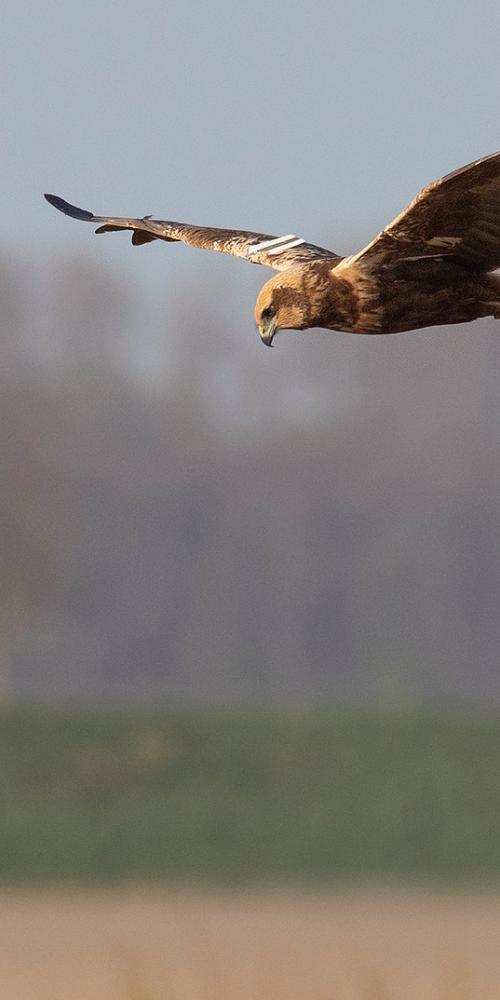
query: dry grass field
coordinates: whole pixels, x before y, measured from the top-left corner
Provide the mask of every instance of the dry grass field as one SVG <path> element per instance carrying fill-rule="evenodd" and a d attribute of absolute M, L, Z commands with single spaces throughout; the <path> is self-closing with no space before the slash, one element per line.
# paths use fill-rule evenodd
<path fill-rule="evenodd" d="M 477 1000 L 500 999 L 500 896 L 485 894 L 385 891 L 242 893 L 124 889 L 104 891 L 66 890 L 3 890 L 0 899 L 0 929 L 1 951 L 0 996 L 6 1000 Z"/>

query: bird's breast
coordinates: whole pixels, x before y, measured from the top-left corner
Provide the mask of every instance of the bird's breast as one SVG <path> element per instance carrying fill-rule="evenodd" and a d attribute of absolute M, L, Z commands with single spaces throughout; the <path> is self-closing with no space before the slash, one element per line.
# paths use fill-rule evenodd
<path fill-rule="evenodd" d="M 384 298 L 379 279 L 370 275 L 354 266 L 343 271 L 341 276 L 332 271 L 332 295 L 329 304 L 329 317 L 331 321 L 331 328 L 346 332 L 373 333 L 381 331 L 385 311 Z"/>

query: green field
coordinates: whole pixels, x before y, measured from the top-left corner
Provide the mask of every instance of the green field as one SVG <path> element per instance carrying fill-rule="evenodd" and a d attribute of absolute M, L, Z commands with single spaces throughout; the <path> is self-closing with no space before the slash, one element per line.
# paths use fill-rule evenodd
<path fill-rule="evenodd" d="M 2 712 L 0 723 L 0 879 L 4 882 L 155 880 L 214 883 L 283 882 L 320 883 L 351 880 L 423 879 L 447 882 L 495 882 L 500 874 L 500 717 L 380 716 L 353 714 L 279 714 L 138 712 L 123 714 L 15 709 Z"/>

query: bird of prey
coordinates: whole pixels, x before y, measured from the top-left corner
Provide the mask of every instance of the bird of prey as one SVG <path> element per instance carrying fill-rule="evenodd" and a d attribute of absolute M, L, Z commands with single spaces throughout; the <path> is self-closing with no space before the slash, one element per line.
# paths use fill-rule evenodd
<path fill-rule="evenodd" d="M 160 239 L 169 242 L 180 241 L 196 247 L 235 255 L 278 271 L 259 291 L 254 316 L 263 343 L 269 347 L 279 329 L 304 330 L 313 327 L 360 334 L 396 333 L 436 325 L 460 323 L 487 316 L 500 317 L 500 278 L 489 273 L 500 267 L 500 151 L 465 166 L 424 187 L 408 207 L 359 252 L 345 258 L 293 235 L 277 237 L 261 233 L 203 227 L 157 219 L 98 216 L 73 206 L 55 195 L 44 195 L 53 206 L 73 218 L 99 224 L 96 233 L 131 229 L 134 246 Z"/>

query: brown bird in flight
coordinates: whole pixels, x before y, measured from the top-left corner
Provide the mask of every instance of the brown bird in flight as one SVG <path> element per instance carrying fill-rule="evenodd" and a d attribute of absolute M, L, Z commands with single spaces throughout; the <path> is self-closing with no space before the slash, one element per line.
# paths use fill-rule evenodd
<path fill-rule="evenodd" d="M 293 235 L 278 237 L 260 233 L 203 227 L 145 217 L 139 219 L 98 216 L 70 204 L 55 195 L 44 195 L 55 208 L 74 218 L 99 224 L 96 233 L 132 229 L 132 244 L 139 245 L 156 239 L 185 242 L 195 247 L 232 254 L 279 271 L 263 286 L 256 301 L 255 318 L 263 344 L 270 346 L 277 331 L 284 329 L 304 330 L 313 327 L 363 334 L 396 333 L 430 326 L 465 322 L 490 315 L 500 319 L 500 278 L 489 273 L 500 267 L 500 152 L 474 162 L 424 187 L 408 207 L 365 247 L 353 256 L 343 257 Z"/>

